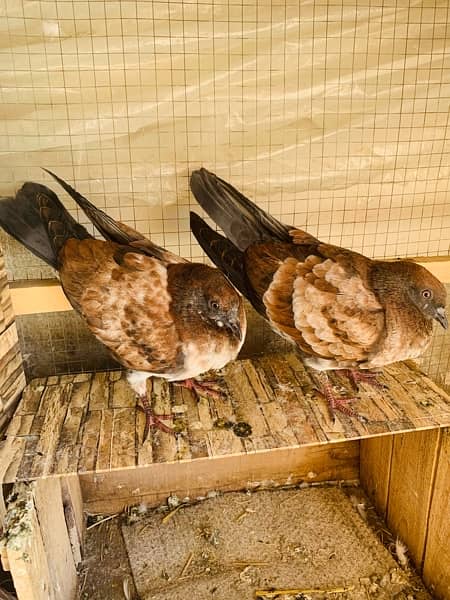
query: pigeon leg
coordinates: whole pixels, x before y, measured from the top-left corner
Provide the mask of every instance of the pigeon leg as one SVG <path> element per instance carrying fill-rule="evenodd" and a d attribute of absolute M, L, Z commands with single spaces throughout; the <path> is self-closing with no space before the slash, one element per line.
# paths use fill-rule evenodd
<path fill-rule="evenodd" d="M 199 395 L 209 397 L 215 400 L 217 400 L 223 397 L 224 393 L 218 384 L 213 381 L 199 381 L 192 378 L 181 381 L 173 382 L 176 385 L 178 385 L 195 392 Z"/>
<path fill-rule="evenodd" d="M 143 443 L 147 440 L 148 435 L 151 428 L 155 428 L 166 433 L 174 434 L 173 429 L 164 424 L 162 420 L 168 420 L 173 418 L 173 415 L 169 414 L 155 414 L 149 402 L 146 394 L 138 396 L 141 403 L 137 405 L 138 410 L 142 411 L 145 415 L 146 420 L 144 428 Z"/>
<path fill-rule="evenodd" d="M 369 384 L 376 388 L 381 390 L 386 388 L 386 386 L 378 381 L 377 377 L 382 373 L 378 371 L 361 370 L 355 369 L 342 369 L 341 371 L 347 376 L 355 390 L 358 390 L 358 383 L 361 382 Z"/>
<path fill-rule="evenodd" d="M 338 411 L 348 416 L 356 418 L 362 422 L 366 422 L 368 420 L 363 416 L 358 414 L 349 404 L 359 398 L 354 397 L 344 397 L 339 395 L 335 392 L 325 371 L 316 371 L 314 377 L 318 385 L 318 392 L 327 400 L 330 416 L 333 422 L 335 421 L 335 412 Z"/>

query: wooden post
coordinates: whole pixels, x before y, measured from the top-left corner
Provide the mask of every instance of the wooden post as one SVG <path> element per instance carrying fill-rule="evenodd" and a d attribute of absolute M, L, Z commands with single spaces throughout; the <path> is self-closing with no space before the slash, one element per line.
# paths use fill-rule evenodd
<path fill-rule="evenodd" d="M 14 320 L 14 316 L 10 293 L 7 282 L 7 278 L 3 256 L 0 249 L 0 433 L 6 427 L 11 418 L 26 383 L 22 363 L 22 357 L 20 351 L 16 326 Z M 0 529 L 2 528 L 5 512 L 4 494 L 0 493 Z M 0 444 L 0 452 L 4 454 L 10 452 L 10 439 Z M 3 480 L 3 473 L 0 466 L 0 484 Z"/>
<path fill-rule="evenodd" d="M 3 256 L 0 249 L 0 431 L 3 429 L 11 417 L 12 413 L 25 386 L 25 378 L 22 366 L 22 358 L 20 352 L 16 327 L 14 321 L 14 316 L 10 292 L 8 287 L 5 266 Z"/>
<path fill-rule="evenodd" d="M 21 483 L 15 484 L 13 500 L 9 504 L 5 521 L 6 529 L 2 558 L 3 567 L 10 570 L 18 597 L 22 600 L 74 600 L 77 590 L 77 572 L 69 533 L 66 525 L 60 477 L 39 480 L 29 484 Z"/>

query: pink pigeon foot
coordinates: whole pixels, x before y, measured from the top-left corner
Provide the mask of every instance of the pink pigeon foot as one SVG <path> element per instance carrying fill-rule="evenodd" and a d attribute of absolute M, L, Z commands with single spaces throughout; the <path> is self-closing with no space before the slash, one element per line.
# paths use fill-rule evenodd
<path fill-rule="evenodd" d="M 327 400 L 330 416 L 333 422 L 335 421 L 335 412 L 338 411 L 350 417 L 354 417 L 363 422 L 367 422 L 366 417 L 359 415 L 349 404 L 359 399 L 355 397 L 344 397 L 336 394 L 325 371 L 315 371 L 315 378 L 319 386 L 317 392 Z"/>
<path fill-rule="evenodd" d="M 169 420 L 173 418 L 173 415 L 169 414 L 155 414 L 150 404 L 146 395 L 142 395 L 138 397 L 142 405 L 137 405 L 138 410 L 142 411 L 145 415 L 146 420 L 144 428 L 143 443 L 147 440 L 148 435 L 151 428 L 155 428 L 166 433 L 175 435 L 173 429 L 164 424 L 162 420 Z"/>
<path fill-rule="evenodd" d="M 218 384 L 213 381 L 209 380 L 205 381 L 199 381 L 195 379 L 191 378 L 182 381 L 174 382 L 173 383 L 195 392 L 199 395 L 209 397 L 215 400 L 222 398 L 224 393 Z"/>
<path fill-rule="evenodd" d="M 381 390 L 386 388 L 386 386 L 378 381 L 377 377 L 383 373 L 378 371 L 374 371 L 353 369 L 342 369 L 340 372 L 347 376 L 355 390 L 358 390 L 358 383 L 363 382 L 371 385 L 377 389 Z"/>

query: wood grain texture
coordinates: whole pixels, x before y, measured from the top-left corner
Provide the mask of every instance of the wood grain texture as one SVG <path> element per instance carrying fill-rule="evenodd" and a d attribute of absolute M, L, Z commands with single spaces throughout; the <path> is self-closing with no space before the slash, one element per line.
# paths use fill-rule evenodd
<path fill-rule="evenodd" d="M 15 440 L 21 440 L 22 456 L 10 452 L 0 457 L 0 468 L 5 482 L 76 473 L 99 473 L 134 467 L 237 455 L 242 456 L 283 448 L 297 448 L 369 438 L 395 432 L 442 427 L 450 424 L 450 397 L 411 364 L 399 363 L 386 368 L 380 380 L 389 386 L 382 391 L 366 385 L 361 386 L 357 410 L 369 420 L 365 423 L 338 413 L 334 423 L 330 418 L 325 401 L 315 392 L 310 373 L 293 352 L 232 362 L 215 377 L 225 394 L 216 400 L 196 396 L 187 390 L 158 379 L 149 382 L 148 396 L 155 413 L 173 414 L 176 436 L 152 428 L 149 440 L 142 444 L 143 416 L 136 408 L 136 399 L 126 382 L 124 372 L 71 375 L 35 380 L 27 387 L 5 436 L 10 448 Z M 237 422 L 245 422 L 252 428 L 249 437 L 238 437 L 234 427 Z M 333 372 L 330 376 L 334 384 L 345 385 L 345 379 Z"/>
<path fill-rule="evenodd" d="M 393 442 L 394 437 L 390 435 L 361 440 L 360 448 L 360 478 L 361 484 L 369 497 L 374 503 L 379 514 L 384 518 L 386 518 L 391 470 Z"/>
<path fill-rule="evenodd" d="M 66 522 L 62 495 L 61 478 L 48 478 L 35 481 L 34 498 L 35 507 L 38 518 L 40 530 L 48 563 L 50 573 L 52 588 L 54 592 L 55 599 L 74 599 L 77 588 L 77 572 Z"/>
<path fill-rule="evenodd" d="M 0 333 L 7 329 L 14 319 L 14 313 L 11 296 L 8 284 L 4 259 L 0 249 Z"/>
<path fill-rule="evenodd" d="M 449 564 L 450 548 L 450 428 L 443 431 L 437 463 L 436 474 L 432 495 L 428 524 L 423 573 L 423 579 L 438 600 L 450 600 L 450 568 Z"/>
<path fill-rule="evenodd" d="M 64 516 L 60 478 L 51 478 L 37 481 L 30 484 L 19 484 L 14 487 L 15 494 L 9 506 L 6 521 L 5 547 L 3 551 L 2 561 L 11 571 L 18 598 L 25 600 L 74 600 L 77 590 L 77 576 Z"/>
<path fill-rule="evenodd" d="M 0 432 L 9 420 L 21 394 L 26 384 L 19 344 L 16 326 L 12 321 L 8 326 L 0 335 Z"/>
<path fill-rule="evenodd" d="M 22 363 L 22 357 L 20 351 L 16 326 L 14 322 L 14 315 L 3 255 L 0 249 L 0 432 L 4 429 L 10 419 L 20 396 L 26 384 Z"/>
<path fill-rule="evenodd" d="M 408 547 L 410 556 L 418 568 L 422 567 L 430 506 L 441 433 L 440 428 L 432 431 L 420 431 L 394 437 L 393 444 L 391 471 L 387 512 L 387 523 L 389 527 Z"/>
<path fill-rule="evenodd" d="M 306 482 L 310 483 L 333 480 L 353 480 L 358 477 L 359 451 L 359 442 L 355 440 L 340 443 L 289 448 L 280 448 L 252 453 L 200 458 L 196 460 L 167 463 L 160 463 L 137 468 L 100 473 L 80 474 L 80 482 L 86 512 L 94 514 L 108 514 L 121 512 L 129 506 L 143 502 L 150 506 L 157 506 L 165 502 L 168 496 L 175 494 L 181 499 L 187 497 L 192 500 L 204 497 L 214 491 L 233 491 L 245 489 L 261 489 Z"/>

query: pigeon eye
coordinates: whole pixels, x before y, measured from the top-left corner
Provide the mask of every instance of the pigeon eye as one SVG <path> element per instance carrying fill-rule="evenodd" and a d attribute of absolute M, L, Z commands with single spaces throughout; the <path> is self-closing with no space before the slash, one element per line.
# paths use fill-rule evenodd
<path fill-rule="evenodd" d="M 426 299 L 428 299 L 432 297 L 432 293 L 431 290 L 427 289 L 424 289 L 422 292 L 422 296 Z"/>
<path fill-rule="evenodd" d="M 217 310 L 219 309 L 219 305 L 218 302 L 214 301 L 212 301 L 210 302 L 210 306 L 213 310 Z"/>

